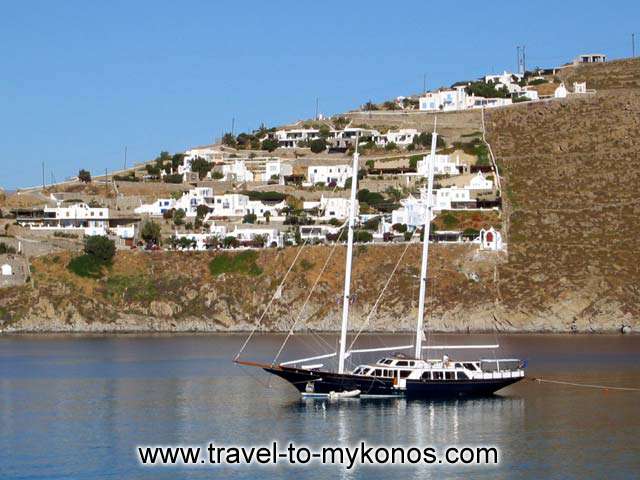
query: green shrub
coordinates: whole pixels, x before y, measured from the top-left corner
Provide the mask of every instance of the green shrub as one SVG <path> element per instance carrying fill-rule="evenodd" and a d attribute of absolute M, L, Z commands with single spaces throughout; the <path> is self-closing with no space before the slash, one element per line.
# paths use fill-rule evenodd
<path fill-rule="evenodd" d="M 115 242 L 104 236 L 94 235 L 96 236 L 89 236 L 85 238 L 84 249 L 85 254 L 95 257 L 104 263 L 110 262 L 116 254 Z"/>
<path fill-rule="evenodd" d="M 253 276 L 258 276 L 262 274 L 262 269 L 256 264 L 257 256 L 257 252 L 253 251 L 245 251 L 238 253 L 222 253 L 216 256 L 209 264 L 209 268 L 210 272 L 214 277 L 225 273 L 236 273 Z"/>
<path fill-rule="evenodd" d="M 90 278 L 100 278 L 102 274 L 102 268 L 107 264 L 99 258 L 88 254 L 85 254 L 72 258 L 68 265 L 69 270 L 79 276 Z"/>
<path fill-rule="evenodd" d="M 452 228 L 458 225 L 459 223 L 458 219 L 453 215 L 449 213 L 447 213 L 443 215 L 442 220 L 443 223 L 446 228 Z"/>
<path fill-rule="evenodd" d="M 14 247 L 10 246 L 3 242 L 0 242 L 0 254 L 14 254 L 16 253 L 16 249 Z"/>
<path fill-rule="evenodd" d="M 315 153 L 319 153 L 323 152 L 326 148 L 327 147 L 327 143 L 325 139 L 324 138 L 320 138 L 320 139 L 313 140 L 309 142 L 309 146 L 312 152 Z"/>

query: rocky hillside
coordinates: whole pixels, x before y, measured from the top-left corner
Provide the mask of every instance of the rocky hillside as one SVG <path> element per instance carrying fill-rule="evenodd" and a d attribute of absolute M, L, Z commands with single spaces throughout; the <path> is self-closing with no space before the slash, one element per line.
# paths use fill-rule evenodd
<path fill-rule="evenodd" d="M 568 81 L 587 81 L 588 88 L 598 88 L 598 94 L 533 104 L 491 112 L 488 116 L 489 139 L 505 180 L 504 187 L 510 260 L 499 269 L 501 301 L 513 317 L 526 316 L 533 322 L 556 318 L 559 325 L 580 330 L 597 329 L 601 326 L 625 323 L 638 325 L 640 313 L 640 273 L 637 240 L 640 229 L 640 201 L 637 194 L 640 181 L 640 60 L 626 60 L 603 65 L 583 66 L 563 72 Z"/>
<path fill-rule="evenodd" d="M 508 240 L 508 254 L 479 253 L 473 246 L 434 246 L 432 258 L 428 328 L 441 331 L 491 330 L 512 331 L 615 331 L 624 323 L 640 330 L 640 271 L 637 242 L 640 231 L 640 138 L 640 61 L 632 60 L 565 70 L 562 74 L 567 81 L 587 79 L 588 87 L 598 89 L 597 94 L 496 109 L 487 113 L 487 134 L 503 176 L 505 212 L 501 220 Z M 221 262 L 212 271 L 209 264 L 219 253 L 120 253 L 101 279 L 80 278 L 67 270 L 70 252 L 35 258 L 29 285 L 0 290 L 0 329 L 4 331 L 135 331 L 161 330 L 184 331 L 228 331 L 249 329 L 262 313 L 297 252 L 296 247 L 282 250 L 266 250 L 250 254 L 244 269 L 230 269 L 234 261 Z M 404 254 L 405 245 L 360 246 L 356 248 L 352 326 L 357 329 L 367 317 L 384 284 L 399 258 L 401 262 L 371 323 L 371 329 L 382 331 L 411 330 L 415 322 L 420 246 L 412 243 Z M 338 327 L 345 246 L 306 247 L 263 324 L 266 330 L 286 330 L 300 317 L 297 327 L 328 331 Z M 300 311 L 315 280 L 319 283 L 304 312 Z"/>

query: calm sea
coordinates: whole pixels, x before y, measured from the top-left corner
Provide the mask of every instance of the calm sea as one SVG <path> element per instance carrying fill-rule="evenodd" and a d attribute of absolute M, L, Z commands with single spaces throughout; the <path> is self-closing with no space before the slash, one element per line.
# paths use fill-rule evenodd
<path fill-rule="evenodd" d="M 233 335 L 61 336 L 0 336 L 0 479 L 56 479 L 293 478 L 297 479 L 406 478 L 532 478 L 638 478 L 640 474 L 640 392 L 607 391 L 522 381 L 491 398 L 446 401 L 352 400 L 341 401 L 301 400 L 291 386 L 260 371 L 236 367 L 230 360 L 245 337 Z M 359 467 L 349 472 L 339 466 L 213 467 L 142 467 L 137 460 L 136 445 L 205 445 L 209 442 L 231 445 L 265 445 L 274 440 L 310 446 L 349 445 L 365 440 L 372 444 L 415 445 L 425 446 L 474 445 L 498 446 L 500 453 L 499 466 Z M 529 375 L 584 383 L 640 387 L 640 336 L 512 335 L 498 337 L 503 356 L 527 359 Z M 313 354 L 335 342 L 333 337 L 295 336 L 282 359 Z M 252 341 L 244 358 L 270 362 L 283 337 L 265 334 Z M 494 335 L 434 336 L 433 343 L 494 343 Z M 365 337 L 364 344 L 402 344 L 408 337 Z"/>

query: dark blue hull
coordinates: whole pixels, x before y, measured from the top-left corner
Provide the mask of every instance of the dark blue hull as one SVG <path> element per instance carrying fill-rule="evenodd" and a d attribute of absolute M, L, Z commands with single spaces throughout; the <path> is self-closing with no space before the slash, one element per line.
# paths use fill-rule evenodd
<path fill-rule="evenodd" d="M 265 367 L 264 370 L 280 377 L 292 384 L 300 393 L 317 394 L 327 394 L 331 392 L 342 392 L 356 390 L 360 390 L 361 395 L 372 396 L 389 396 L 415 398 L 450 398 L 464 396 L 485 396 L 490 395 L 501 389 L 522 379 L 524 377 L 503 379 L 468 380 L 406 381 L 406 389 L 396 389 L 391 378 L 368 377 L 348 374 L 340 374 L 333 372 L 310 371 L 302 369 L 283 367 Z"/>

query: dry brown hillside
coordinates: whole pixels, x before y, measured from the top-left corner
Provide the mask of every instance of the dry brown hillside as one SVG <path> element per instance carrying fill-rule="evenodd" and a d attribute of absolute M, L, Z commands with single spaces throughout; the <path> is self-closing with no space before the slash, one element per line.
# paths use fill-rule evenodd
<path fill-rule="evenodd" d="M 557 317 L 558 321 L 582 329 L 594 328 L 606 321 L 637 322 L 640 314 L 640 275 L 638 238 L 640 234 L 640 110 L 640 60 L 626 60 L 566 70 L 565 79 L 572 81 L 587 80 L 588 88 L 598 88 L 598 94 L 498 110 L 488 114 L 488 137 L 505 178 L 505 201 L 509 227 L 509 262 L 500 268 L 500 287 L 503 301 L 508 310 L 536 318 Z"/>

